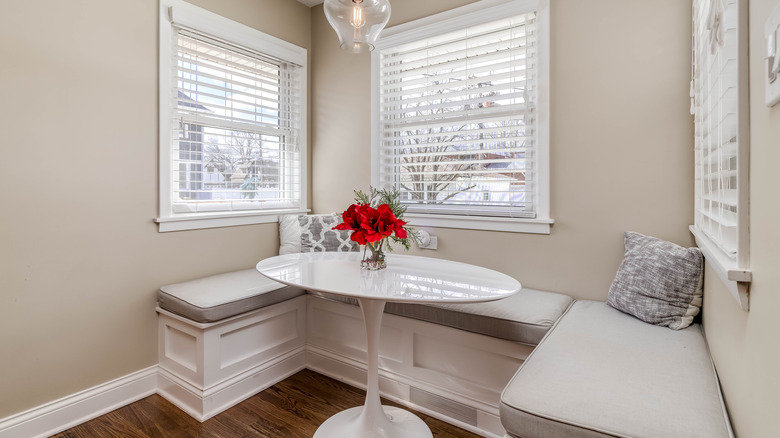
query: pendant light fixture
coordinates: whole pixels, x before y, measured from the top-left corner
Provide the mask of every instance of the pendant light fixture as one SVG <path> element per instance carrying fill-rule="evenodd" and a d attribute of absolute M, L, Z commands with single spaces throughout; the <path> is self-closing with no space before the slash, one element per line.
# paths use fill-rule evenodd
<path fill-rule="evenodd" d="M 324 0 L 324 11 L 327 19 L 338 35 L 342 49 L 352 53 L 359 53 L 373 50 L 375 42 L 380 32 L 389 21 L 391 10 L 389 0 Z"/>

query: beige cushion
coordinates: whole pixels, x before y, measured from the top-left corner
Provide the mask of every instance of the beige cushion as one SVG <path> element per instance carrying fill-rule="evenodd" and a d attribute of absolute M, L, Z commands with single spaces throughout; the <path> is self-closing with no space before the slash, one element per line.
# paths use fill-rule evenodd
<path fill-rule="evenodd" d="M 387 303 L 385 312 L 452 327 L 498 338 L 531 345 L 538 344 L 550 328 L 571 304 L 572 298 L 563 294 L 526 289 L 522 289 L 520 292 L 504 299 L 489 302 L 468 304 L 425 304 Z M 347 298 L 327 296 L 332 299 L 357 305 L 357 300 Z"/>
<path fill-rule="evenodd" d="M 158 304 L 161 308 L 188 318 L 194 321 L 203 323 L 217 321 L 284 301 L 305 294 L 302 289 L 290 287 L 267 278 L 253 268 L 245 270 L 226 273 L 161 287 L 158 293 Z"/>
<path fill-rule="evenodd" d="M 648 438 L 687 437 L 724 438 L 732 436 L 721 398 L 720 390 L 705 341 L 699 325 L 695 324 L 686 329 L 675 331 L 643 322 L 608 306 L 604 302 L 576 301 L 526 360 L 502 393 L 500 411 L 502 424 L 511 436 L 526 438 L 617 437 Z"/>

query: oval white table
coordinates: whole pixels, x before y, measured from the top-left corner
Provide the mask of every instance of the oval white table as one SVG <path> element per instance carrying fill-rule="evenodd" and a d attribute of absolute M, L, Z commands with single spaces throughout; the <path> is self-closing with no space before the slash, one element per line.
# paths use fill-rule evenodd
<path fill-rule="evenodd" d="M 364 406 L 347 409 L 326 420 L 315 433 L 315 438 L 367 438 L 371 437 L 394 438 L 431 438 L 433 433 L 420 418 L 403 409 L 381 405 L 378 384 L 378 349 L 381 320 L 386 302 L 441 303 L 468 303 L 490 301 L 507 297 L 519 291 L 522 286 L 515 279 L 499 272 L 467 264 L 437 259 L 404 255 L 387 255 L 387 268 L 379 271 L 367 271 L 360 268 L 361 253 L 318 252 L 275 256 L 257 263 L 257 270 L 267 277 L 282 283 L 324 293 L 356 298 L 362 310 L 367 334 L 367 388 Z"/>

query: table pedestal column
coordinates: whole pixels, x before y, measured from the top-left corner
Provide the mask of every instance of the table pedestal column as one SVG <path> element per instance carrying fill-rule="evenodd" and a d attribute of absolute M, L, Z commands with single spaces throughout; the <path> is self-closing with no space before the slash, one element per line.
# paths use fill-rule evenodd
<path fill-rule="evenodd" d="M 317 438 L 432 438 L 432 433 L 426 424 L 418 417 L 403 409 L 381 405 L 378 383 L 378 353 L 381 323 L 385 302 L 381 300 L 359 299 L 365 323 L 367 336 L 367 384 L 366 397 L 364 406 L 348 409 L 333 416 L 324 422 L 318 429 L 313 437 Z"/>

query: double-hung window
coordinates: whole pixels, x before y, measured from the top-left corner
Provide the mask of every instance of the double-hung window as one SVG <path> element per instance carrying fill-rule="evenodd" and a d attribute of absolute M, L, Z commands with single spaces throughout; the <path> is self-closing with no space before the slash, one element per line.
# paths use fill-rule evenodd
<path fill-rule="evenodd" d="M 693 101 L 692 110 L 695 122 L 695 197 L 694 224 L 691 229 L 699 246 L 712 266 L 744 309 L 748 308 L 748 285 L 751 279 L 749 267 L 749 234 L 748 173 L 749 169 L 747 55 L 747 0 L 693 0 L 693 75 L 691 87 Z"/>
<path fill-rule="evenodd" d="M 162 1 L 160 39 L 160 219 L 160 231 L 165 231 L 258 223 L 275 221 L 279 213 L 306 211 L 306 191 L 305 170 L 306 144 L 306 50 L 183 2 Z"/>
<path fill-rule="evenodd" d="M 372 183 L 377 186 L 398 188 L 412 224 L 421 225 L 541 233 L 549 233 L 551 221 L 549 212 L 548 113 L 548 22 L 546 1 L 482 1 L 482 2 L 388 29 L 383 33 L 372 56 L 373 152 Z"/>

